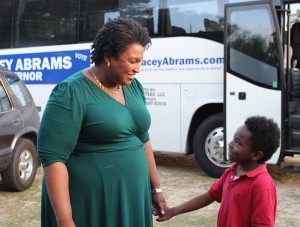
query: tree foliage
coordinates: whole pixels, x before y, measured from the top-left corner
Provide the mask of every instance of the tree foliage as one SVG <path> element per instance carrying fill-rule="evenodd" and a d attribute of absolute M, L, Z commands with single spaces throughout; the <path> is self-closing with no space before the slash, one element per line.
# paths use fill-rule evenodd
<path fill-rule="evenodd" d="M 293 24 L 297 22 L 300 22 L 300 9 L 297 9 L 295 13 L 293 14 L 291 14 L 291 24 Z"/>

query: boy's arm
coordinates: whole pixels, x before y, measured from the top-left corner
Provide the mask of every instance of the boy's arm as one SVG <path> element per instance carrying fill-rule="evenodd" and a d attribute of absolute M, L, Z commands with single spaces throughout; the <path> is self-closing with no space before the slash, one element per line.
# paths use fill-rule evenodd
<path fill-rule="evenodd" d="M 192 199 L 177 206 L 171 208 L 165 207 L 165 213 L 164 215 L 160 215 L 156 220 L 160 222 L 161 221 L 169 220 L 171 218 L 176 215 L 192 211 L 202 208 L 210 204 L 215 201 L 209 194 L 208 192 L 193 198 Z"/>

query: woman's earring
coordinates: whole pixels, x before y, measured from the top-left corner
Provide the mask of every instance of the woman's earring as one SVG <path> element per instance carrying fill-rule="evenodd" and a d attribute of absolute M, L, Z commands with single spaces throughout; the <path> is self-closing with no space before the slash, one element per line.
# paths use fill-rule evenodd
<path fill-rule="evenodd" d="M 109 69 L 110 65 L 110 62 L 107 62 L 107 66 Z"/>

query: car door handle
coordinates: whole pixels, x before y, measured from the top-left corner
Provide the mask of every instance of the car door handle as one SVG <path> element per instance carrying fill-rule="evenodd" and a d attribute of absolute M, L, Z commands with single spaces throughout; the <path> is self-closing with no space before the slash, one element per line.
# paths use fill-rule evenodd
<path fill-rule="evenodd" d="M 21 119 L 19 118 L 15 118 L 13 121 L 14 124 L 17 124 L 21 122 Z"/>

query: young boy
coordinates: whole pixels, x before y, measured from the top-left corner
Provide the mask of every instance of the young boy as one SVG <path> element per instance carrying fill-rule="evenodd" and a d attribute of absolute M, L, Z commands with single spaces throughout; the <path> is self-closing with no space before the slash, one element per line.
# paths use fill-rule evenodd
<path fill-rule="evenodd" d="M 152 213 L 159 216 L 156 220 L 160 222 L 171 218 L 176 215 L 196 210 L 204 207 L 215 201 L 219 202 L 220 206 L 217 223 L 217 227 L 241 227 L 260 226 L 269 227 L 274 226 L 276 213 L 277 197 L 275 185 L 273 180 L 267 171 L 265 162 L 270 159 L 273 154 L 279 146 L 280 135 L 280 131 L 277 124 L 273 120 L 260 116 L 254 116 L 248 118 L 243 125 L 237 129 L 232 141 L 228 144 L 229 156 L 229 160 L 236 162 L 233 166 L 227 169 L 223 174 L 210 188 L 207 192 L 177 206 L 170 208 L 165 205 L 165 213 L 160 215 L 155 208 Z"/>

